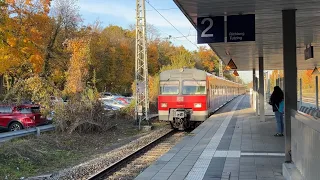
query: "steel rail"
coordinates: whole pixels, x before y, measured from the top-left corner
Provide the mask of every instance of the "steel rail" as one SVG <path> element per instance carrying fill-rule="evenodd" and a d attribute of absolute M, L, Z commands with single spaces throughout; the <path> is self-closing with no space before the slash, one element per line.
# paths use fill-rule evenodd
<path fill-rule="evenodd" d="M 120 160 L 110 165 L 104 169 L 90 176 L 87 180 L 95 180 L 102 179 L 108 176 L 109 176 L 115 172 L 128 162 L 129 162 L 136 158 L 134 157 L 139 157 L 139 155 L 145 152 L 154 147 L 158 144 L 163 140 L 168 137 L 172 136 L 177 131 L 173 130 L 170 131 L 164 135 L 158 138 L 144 146 L 140 148 L 136 151 L 126 156 Z"/>

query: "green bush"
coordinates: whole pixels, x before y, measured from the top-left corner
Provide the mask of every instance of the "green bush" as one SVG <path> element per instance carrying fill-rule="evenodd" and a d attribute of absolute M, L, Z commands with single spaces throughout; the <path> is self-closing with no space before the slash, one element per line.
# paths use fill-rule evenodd
<path fill-rule="evenodd" d="M 88 88 L 80 94 L 74 95 L 71 98 L 67 103 L 59 103 L 55 105 L 54 110 L 55 114 L 54 115 L 54 122 L 56 126 L 57 131 L 71 134 L 75 132 L 80 133 L 88 133 L 104 131 L 116 125 L 117 117 L 117 113 L 110 111 L 106 111 L 98 99 L 98 93 L 93 89 Z"/>
<path fill-rule="evenodd" d="M 38 76 L 33 76 L 35 77 L 27 78 L 29 79 L 20 80 L 16 83 L 14 85 L 5 96 L 4 100 L 8 102 L 22 103 L 23 101 L 28 100 L 29 100 L 38 104 L 46 108 L 50 108 L 50 96 L 59 94 L 58 93 L 58 92 L 48 81 L 43 78 Z"/>

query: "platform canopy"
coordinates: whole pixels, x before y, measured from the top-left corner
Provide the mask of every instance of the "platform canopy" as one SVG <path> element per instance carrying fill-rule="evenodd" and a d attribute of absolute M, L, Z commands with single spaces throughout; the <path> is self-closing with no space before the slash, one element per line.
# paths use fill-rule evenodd
<path fill-rule="evenodd" d="M 211 43 L 210 46 L 226 64 L 227 64 L 232 57 L 239 70 L 251 70 L 254 68 L 258 69 L 258 57 L 264 57 L 264 70 L 283 69 L 282 16 L 282 10 L 289 9 L 296 9 L 297 57 L 297 65 L 298 69 L 312 69 L 316 66 L 320 66 L 320 1 L 316 0 L 174 0 L 177 5 L 193 25 L 196 27 L 198 17 L 208 17 L 247 14 L 255 14 L 255 41 L 224 43 Z M 310 42 L 314 49 L 314 59 L 305 60 L 304 51 L 306 47 Z"/>

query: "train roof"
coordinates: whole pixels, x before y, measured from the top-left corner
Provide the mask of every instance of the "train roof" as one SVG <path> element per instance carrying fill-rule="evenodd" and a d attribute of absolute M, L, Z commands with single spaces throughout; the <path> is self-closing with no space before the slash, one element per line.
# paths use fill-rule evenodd
<path fill-rule="evenodd" d="M 239 85 L 243 85 L 244 84 L 234 82 L 229 80 L 222 77 L 217 76 L 209 73 L 207 71 L 207 75 L 213 77 L 217 79 L 223 80 L 231 83 Z"/>
<path fill-rule="evenodd" d="M 171 79 L 174 80 L 178 80 L 187 78 L 191 78 L 195 80 L 205 80 L 207 77 L 207 73 L 204 71 L 197 69 L 182 68 L 180 69 L 176 69 L 164 71 L 160 73 L 160 80 L 167 80 Z"/>
<path fill-rule="evenodd" d="M 205 71 L 193 68 L 183 68 L 183 71 L 181 67 L 181 69 L 176 69 L 164 71 L 160 73 L 160 80 L 176 79 L 180 79 L 181 78 L 181 74 L 188 75 L 187 77 L 193 78 L 196 80 L 201 80 L 206 79 L 207 76 L 217 79 L 225 81 L 231 83 L 235 85 L 239 85 L 243 86 L 243 84 L 237 83 L 218 76 L 212 74 Z"/>

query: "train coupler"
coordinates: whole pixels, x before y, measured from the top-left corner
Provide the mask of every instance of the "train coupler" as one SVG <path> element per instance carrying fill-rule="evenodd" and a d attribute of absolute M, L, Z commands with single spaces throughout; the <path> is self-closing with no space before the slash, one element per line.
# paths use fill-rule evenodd
<path fill-rule="evenodd" d="M 170 112 L 170 116 L 172 119 L 172 120 L 171 124 L 174 129 L 183 130 L 188 129 L 190 126 L 190 122 L 191 112 L 189 110 L 183 109 L 171 109 Z"/>

